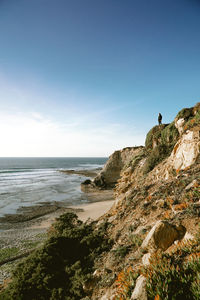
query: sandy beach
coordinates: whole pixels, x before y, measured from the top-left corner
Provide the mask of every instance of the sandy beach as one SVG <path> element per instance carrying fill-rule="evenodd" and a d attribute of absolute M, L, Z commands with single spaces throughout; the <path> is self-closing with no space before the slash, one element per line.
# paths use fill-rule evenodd
<path fill-rule="evenodd" d="M 54 212 L 42 217 L 35 221 L 33 222 L 32 220 L 32 225 L 30 225 L 30 228 L 35 229 L 42 229 L 47 230 L 56 219 L 57 218 L 62 214 L 68 211 L 74 211 L 77 215 L 80 220 L 84 222 L 89 219 L 94 220 L 96 220 L 107 212 L 111 208 L 115 201 L 116 200 L 113 200 L 111 191 L 102 191 L 103 194 L 109 195 L 109 198 L 104 201 L 100 200 L 99 199 L 98 202 L 93 202 L 85 204 L 73 206 L 63 210 Z M 101 200 L 102 196 L 103 195 L 98 195 Z M 97 196 L 95 193 L 94 198 L 94 200 Z M 92 197 L 91 194 L 90 197 Z M 0 235 L 1 237 L 1 232 Z"/>
<path fill-rule="evenodd" d="M 94 220 L 96 220 L 107 212 L 111 208 L 115 201 L 113 200 L 106 200 L 108 201 L 103 201 L 86 204 L 83 204 L 75 207 L 76 211 L 75 212 L 80 220 L 84 222 L 89 219 Z M 48 229 L 55 220 L 61 214 L 57 213 L 52 213 L 45 217 L 42 220 L 31 226 L 32 229 L 37 229 L 35 228 L 42 229 Z M 71 207 L 73 212 L 74 207 Z"/>
<path fill-rule="evenodd" d="M 85 221 L 89 218 L 93 219 L 94 220 L 98 219 L 98 218 L 104 214 L 111 208 L 115 201 L 113 200 L 108 200 L 110 201 L 105 201 L 93 203 L 82 205 L 84 206 L 79 206 L 76 208 L 83 208 L 83 210 L 82 212 L 78 212 L 77 214 L 80 220 Z"/>

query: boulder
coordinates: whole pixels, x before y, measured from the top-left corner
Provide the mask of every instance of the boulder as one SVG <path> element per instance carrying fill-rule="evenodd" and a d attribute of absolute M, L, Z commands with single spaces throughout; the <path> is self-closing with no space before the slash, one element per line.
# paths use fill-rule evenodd
<path fill-rule="evenodd" d="M 190 233 L 188 232 L 187 231 L 183 239 L 183 241 L 185 241 L 186 242 L 190 240 L 194 240 L 195 237 Z"/>
<path fill-rule="evenodd" d="M 102 300 L 112 300 L 116 299 L 115 292 L 111 289 L 112 290 L 107 290 L 107 292 L 99 299 Z"/>
<path fill-rule="evenodd" d="M 175 240 L 181 240 L 184 236 L 186 232 L 186 228 L 182 225 L 176 226 L 166 221 L 158 221 L 153 227 L 144 240 L 141 246 L 144 250 L 145 249 L 149 250 L 149 252 L 152 252 L 158 249 L 160 249 L 164 251 L 173 244 Z"/>
<path fill-rule="evenodd" d="M 142 275 L 141 275 L 137 278 L 135 287 L 133 292 L 131 296 L 131 300 L 147 300 L 146 283 L 146 278 Z"/>
<path fill-rule="evenodd" d="M 80 184 L 84 185 L 88 185 L 91 184 L 91 180 L 89 179 L 86 180 Z"/>
<path fill-rule="evenodd" d="M 186 186 L 185 190 L 187 191 L 194 187 L 197 187 L 198 186 L 198 182 L 195 178 L 191 183 Z"/>
<path fill-rule="evenodd" d="M 143 255 L 142 260 L 143 265 L 146 266 L 150 264 L 149 259 L 150 261 L 151 253 L 147 253 Z"/>
<path fill-rule="evenodd" d="M 175 118 L 175 126 L 178 130 L 180 135 L 183 133 L 184 129 L 183 126 L 184 128 L 185 119 L 184 118 L 180 118 L 180 119 Z"/>
<path fill-rule="evenodd" d="M 85 180 L 85 181 L 81 183 L 81 190 L 84 192 L 88 192 L 93 191 L 94 187 L 94 186 L 91 180 L 89 179 Z"/>

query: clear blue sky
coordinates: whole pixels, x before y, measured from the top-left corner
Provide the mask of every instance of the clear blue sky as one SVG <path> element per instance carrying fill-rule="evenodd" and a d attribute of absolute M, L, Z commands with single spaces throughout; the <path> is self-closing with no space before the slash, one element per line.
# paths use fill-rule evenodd
<path fill-rule="evenodd" d="M 161 111 L 165 123 L 171 122 L 182 107 L 189 107 L 200 101 L 200 1 L 196 0 L 54 0 L 0 0 L 0 131 L 1 143 L 0 156 L 108 156 L 116 149 L 142 144 L 149 129 L 157 123 L 157 115 Z"/>

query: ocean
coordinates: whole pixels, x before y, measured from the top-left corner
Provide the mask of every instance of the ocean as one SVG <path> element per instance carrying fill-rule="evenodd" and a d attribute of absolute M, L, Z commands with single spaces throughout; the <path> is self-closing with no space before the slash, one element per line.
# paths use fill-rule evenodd
<path fill-rule="evenodd" d="M 88 202 L 85 194 L 81 192 L 80 185 L 87 177 L 81 175 L 71 174 L 66 174 L 59 171 L 62 170 L 90 170 L 102 167 L 108 158 L 0 158 L 0 216 L 10 213 L 14 213 L 21 207 L 35 205 L 40 203 L 57 201 L 67 205 L 74 205 Z"/>

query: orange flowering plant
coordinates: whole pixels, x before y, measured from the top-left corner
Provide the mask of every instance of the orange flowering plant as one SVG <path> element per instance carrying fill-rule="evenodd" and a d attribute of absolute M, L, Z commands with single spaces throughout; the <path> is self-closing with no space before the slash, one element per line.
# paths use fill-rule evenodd
<path fill-rule="evenodd" d="M 115 300 L 122 300 L 129 299 L 134 288 L 136 279 L 139 275 L 139 274 L 136 270 L 135 272 L 131 266 L 130 266 L 126 269 L 121 271 L 118 275 L 116 282 L 115 281 L 116 287 L 116 293 Z"/>

